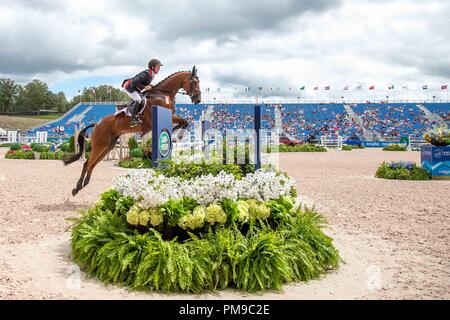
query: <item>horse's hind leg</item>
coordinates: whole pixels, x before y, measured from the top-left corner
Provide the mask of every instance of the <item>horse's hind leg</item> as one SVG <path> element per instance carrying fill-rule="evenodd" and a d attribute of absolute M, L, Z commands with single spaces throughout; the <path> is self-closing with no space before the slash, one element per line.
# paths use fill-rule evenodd
<path fill-rule="evenodd" d="M 90 180 L 93 170 L 98 163 L 114 148 L 119 138 L 120 137 L 114 137 L 110 143 L 110 144 L 105 147 L 101 153 L 97 156 L 95 160 L 89 167 L 87 171 L 86 178 L 85 178 L 83 183 L 83 187 L 85 187 L 89 184 Z"/>
<path fill-rule="evenodd" d="M 88 165 L 88 160 L 86 160 L 83 165 L 83 167 L 81 175 L 78 181 L 76 186 L 72 191 L 72 195 L 74 196 L 83 188 L 82 184 L 84 179 L 84 177 L 86 173 Z"/>

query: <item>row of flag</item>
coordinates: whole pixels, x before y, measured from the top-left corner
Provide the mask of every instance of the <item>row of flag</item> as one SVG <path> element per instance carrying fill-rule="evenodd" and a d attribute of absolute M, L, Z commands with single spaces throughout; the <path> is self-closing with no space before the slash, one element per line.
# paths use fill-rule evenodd
<path fill-rule="evenodd" d="M 277 88 L 269 87 L 271 88 L 266 88 L 266 90 L 271 91 L 277 91 L 281 90 L 281 87 L 275 87 Z M 360 85 L 353 88 L 356 90 L 362 90 L 364 86 Z M 448 85 L 441 85 L 441 90 L 448 90 Z M 388 85 L 388 90 L 394 90 L 396 86 L 392 85 Z M 322 89 L 326 91 L 331 90 L 331 86 L 326 86 Z M 345 86 L 342 90 L 344 91 L 351 90 L 350 86 Z M 428 90 L 429 86 L 427 85 L 423 85 L 421 90 Z M 245 86 L 244 91 L 252 91 L 252 87 L 246 87 Z M 368 87 L 368 90 L 375 90 L 375 85 L 373 85 Z M 298 89 L 301 91 L 306 90 L 306 86 L 303 86 Z M 257 87 L 254 89 L 261 91 L 265 88 L 262 87 Z M 319 90 L 319 86 L 317 86 L 313 87 L 314 92 L 315 91 Z M 205 89 L 206 93 L 211 91 L 210 87 Z M 217 88 L 217 92 L 221 92 L 223 88 Z M 404 85 L 406 86 L 402 86 L 402 89 L 408 89 L 408 86 Z M 236 91 L 240 89 L 236 87 L 233 91 Z M 295 88 L 289 87 L 289 90 L 293 90 Z"/>

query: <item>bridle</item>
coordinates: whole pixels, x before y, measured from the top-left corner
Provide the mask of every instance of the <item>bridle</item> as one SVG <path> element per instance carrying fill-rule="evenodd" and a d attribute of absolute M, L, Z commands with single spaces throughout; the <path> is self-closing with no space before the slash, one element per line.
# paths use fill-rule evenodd
<path fill-rule="evenodd" d="M 193 83 L 196 79 L 198 82 L 198 77 L 195 75 L 194 75 L 189 78 L 189 89 L 187 92 L 183 92 L 180 94 L 187 95 L 193 100 L 201 95 L 201 91 L 200 90 L 193 87 Z"/>
<path fill-rule="evenodd" d="M 199 81 L 197 74 L 197 70 L 195 66 L 194 66 L 192 70 L 191 75 L 189 79 L 189 90 L 186 92 L 181 92 L 181 94 L 186 95 L 188 95 L 191 99 L 192 101 L 197 98 L 200 97 L 201 93 L 202 92 L 198 89 L 195 89 L 193 86 L 193 82 L 195 81 Z"/>

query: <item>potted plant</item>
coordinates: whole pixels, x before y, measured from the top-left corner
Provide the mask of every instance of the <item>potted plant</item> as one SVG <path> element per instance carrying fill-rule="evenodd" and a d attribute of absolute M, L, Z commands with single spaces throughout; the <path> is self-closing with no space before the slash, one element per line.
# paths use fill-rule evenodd
<path fill-rule="evenodd" d="M 435 146 L 446 146 L 450 144 L 450 129 L 445 125 L 440 125 L 442 126 L 437 126 L 433 127 L 433 129 L 425 133 L 423 137 L 428 142 Z"/>

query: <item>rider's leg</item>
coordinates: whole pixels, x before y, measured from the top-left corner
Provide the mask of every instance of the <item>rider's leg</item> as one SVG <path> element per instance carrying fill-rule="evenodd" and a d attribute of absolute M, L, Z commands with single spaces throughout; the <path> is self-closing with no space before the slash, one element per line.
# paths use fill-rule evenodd
<path fill-rule="evenodd" d="M 142 98 L 137 91 L 131 92 L 131 93 L 127 91 L 127 94 L 132 98 L 134 102 L 132 112 L 131 126 L 139 124 L 142 122 L 138 117 L 137 115 L 141 102 L 142 102 Z"/>

